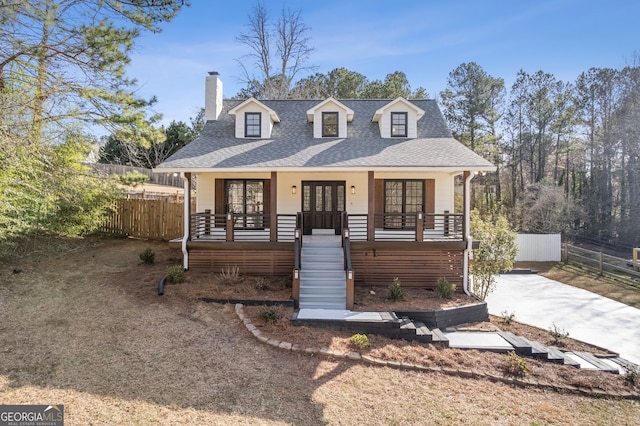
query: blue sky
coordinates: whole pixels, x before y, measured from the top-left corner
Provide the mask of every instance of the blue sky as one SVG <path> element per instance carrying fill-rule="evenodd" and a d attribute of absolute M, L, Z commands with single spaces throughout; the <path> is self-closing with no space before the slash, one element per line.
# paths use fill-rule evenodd
<path fill-rule="evenodd" d="M 275 19 L 283 6 L 300 11 L 304 21 L 310 28 L 311 46 L 315 48 L 310 60 L 316 71 L 325 73 L 337 67 L 343 67 L 364 74 L 369 80 L 380 79 L 397 70 L 405 72 L 412 88 L 425 87 L 433 99 L 446 87 L 448 74 L 462 63 L 474 61 L 494 77 L 502 77 L 509 88 L 520 68 L 531 74 L 539 70 L 554 74 L 559 79 L 572 82 L 581 72 L 593 67 L 619 68 L 632 64 L 635 52 L 640 53 L 640 2 L 625 0 L 449 0 L 408 0 L 402 1 L 376 0 L 268 1 L 263 2 Z M 246 31 L 247 16 L 255 2 L 247 0 L 225 1 L 191 0 L 192 6 L 185 9 L 158 34 L 146 34 L 139 39 L 128 73 L 139 81 L 138 94 L 145 97 L 158 96 L 156 111 L 164 115 L 163 124 L 175 120 L 188 121 L 204 103 L 204 80 L 208 71 L 218 71 L 224 84 L 225 98 L 235 95 L 242 87 L 238 79 L 241 74 L 236 61 L 249 51 L 235 39 L 240 33 Z"/>

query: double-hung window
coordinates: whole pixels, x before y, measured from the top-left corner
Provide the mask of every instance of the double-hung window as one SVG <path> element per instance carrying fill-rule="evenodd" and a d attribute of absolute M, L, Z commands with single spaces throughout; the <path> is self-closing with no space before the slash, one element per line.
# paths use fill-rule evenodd
<path fill-rule="evenodd" d="M 338 112 L 322 112 L 322 137 L 338 137 Z"/>
<path fill-rule="evenodd" d="M 261 113 L 257 112 L 245 112 L 245 137 L 261 137 Z"/>
<path fill-rule="evenodd" d="M 407 137 L 407 112 L 391 112 L 391 137 Z"/>

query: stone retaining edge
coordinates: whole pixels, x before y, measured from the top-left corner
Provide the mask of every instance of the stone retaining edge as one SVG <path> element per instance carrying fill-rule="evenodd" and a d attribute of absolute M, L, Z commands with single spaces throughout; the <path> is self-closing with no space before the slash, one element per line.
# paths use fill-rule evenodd
<path fill-rule="evenodd" d="M 532 379 L 512 377 L 505 377 L 476 370 L 468 370 L 409 363 L 400 361 L 379 359 L 368 355 L 363 355 L 355 351 L 351 351 L 344 353 L 324 347 L 319 348 L 305 347 L 271 338 L 263 333 L 252 324 L 250 318 L 245 316 L 243 304 L 237 303 L 234 308 L 238 317 L 250 333 L 261 342 L 279 349 L 295 352 L 302 352 L 313 355 L 318 354 L 336 358 L 362 362 L 372 365 L 408 370 L 435 372 L 465 378 L 480 378 L 515 386 L 529 386 L 557 392 L 564 392 L 593 397 L 606 397 L 622 399 L 640 400 L 640 394 L 629 392 L 608 392 L 597 389 L 590 389 L 567 385 L 559 385 L 542 382 Z"/>

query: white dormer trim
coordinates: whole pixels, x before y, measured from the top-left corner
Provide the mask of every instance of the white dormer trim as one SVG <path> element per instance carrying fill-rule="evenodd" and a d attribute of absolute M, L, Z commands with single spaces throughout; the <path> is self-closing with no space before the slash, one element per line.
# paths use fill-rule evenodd
<path fill-rule="evenodd" d="M 278 115 L 275 111 L 256 99 L 254 98 L 250 98 L 230 110 L 229 114 L 235 121 L 235 138 L 245 138 L 245 113 L 250 112 L 262 113 L 260 139 L 270 138 L 274 123 L 279 123 L 280 119 Z"/>
<path fill-rule="evenodd" d="M 313 123 L 313 132 L 314 138 L 322 138 L 322 112 L 338 112 L 338 138 L 347 138 L 347 123 L 352 121 L 354 117 L 354 111 L 332 97 L 330 97 L 311 108 L 306 112 L 308 122 Z"/>
<path fill-rule="evenodd" d="M 392 138 L 391 133 L 391 112 L 403 112 L 407 113 L 407 138 L 417 138 L 417 121 L 424 116 L 425 111 L 419 108 L 407 100 L 401 97 L 399 97 L 385 105 L 377 110 L 372 118 L 372 122 L 376 122 L 379 124 L 380 134 L 382 138 Z"/>

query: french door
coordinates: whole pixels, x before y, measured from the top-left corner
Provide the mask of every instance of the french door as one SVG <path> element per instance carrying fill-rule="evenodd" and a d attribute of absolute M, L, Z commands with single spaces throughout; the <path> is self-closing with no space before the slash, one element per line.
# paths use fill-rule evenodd
<path fill-rule="evenodd" d="M 336 235 L 340 235 L 340 215 L 345 209 L 345 181 L 302 181 L 302 189 L 303 234 L 310 235 L 313 229 L 334 229 Z"/>

